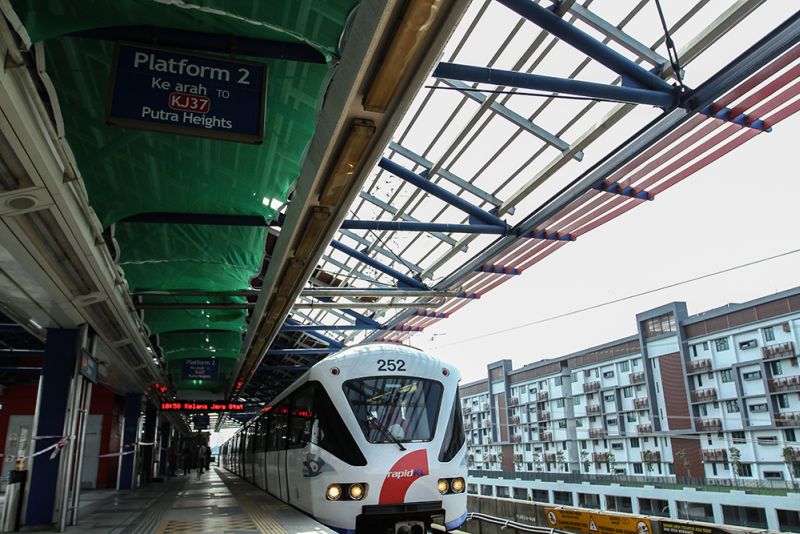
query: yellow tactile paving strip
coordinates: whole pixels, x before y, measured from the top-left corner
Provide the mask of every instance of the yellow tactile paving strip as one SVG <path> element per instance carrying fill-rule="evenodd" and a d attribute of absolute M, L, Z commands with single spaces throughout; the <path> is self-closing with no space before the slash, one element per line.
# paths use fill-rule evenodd
<path fill-rule="evenodd" d="M 257 527 L 247 515 L 240 514 L 236 516 L 232 516 L 213 518 L 205 518 L 193 520 L 168 520 L 158 529 L 158 534 L 220 533 L 231 532 L 252 531 L 256 531 Z"/>
<path fill-rule="evenodd" d="M 226 485 L 231 494 L 235 497 L 241 507 L 250 517 L 258 529 L 263 534 L 289 534 L 287 530 L 284 528 L 269 515 L 267 508 L 282 508 L 287 506 L 282 504 L 270 505 L 265 506 L 256 504 L 233 482 L 233 478 L 218 470 L 219 477 Z"/>

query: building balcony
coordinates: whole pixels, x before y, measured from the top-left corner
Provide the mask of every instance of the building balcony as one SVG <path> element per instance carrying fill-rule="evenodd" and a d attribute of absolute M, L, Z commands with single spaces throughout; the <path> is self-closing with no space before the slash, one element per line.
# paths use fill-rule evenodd
<path fill-rule="evenodd" d="M 523 454 L 514 454 L 514 462 L 517 463 L 521 463 L 524 461 L 523 456 Z"/>
<path fill-rule="evenodd" d="M 720 419 L 716 418 L 696 418 L 695 420 L 696 428 L 701 431 L 715 430 L 722 430 L 722 423 Z"/>
<path fill-rule="evenodd" d="M 707 358 L 696 360 L 691 360 L 686 363 L 686 368 L 688 373 L 695 373 L 708 371 L 712 369 L 712 364 L 711 359 Z"/>
<path fill-rule="evenodd" d="M 485 428 L 491 428 L 492 426 L 492 422 L 491 420 L 487 420 L 483 422 L 482 427 Z"/>
<path fill-rule="evenodd" d="M 645 381 L 645 372 L 632 372 L 629 376 L 629 383 L 632 385 L 639 384 L 643 384 Z"/>
<path fill-rule="evenodd" d="M 540 432 L 539 431 L 538 436 L 539 441 L 543 442 L 547 442 L 552 441 L 552 433 L 550 432 Z"/>
<path fill-rule="evenodd" d="M 540 401 L 547 401 L 549 398 L 549 393 L 546 391 L 542 391 L 537 394 L 537 400 Z"/>
<path fill-rule="evenodd" d="M 649 405 L 649 399 L 646 397 L 640 397 L 638 398 L 634 398 L 633 404 L 636 409 L 643 409 L 648 407 Z"/>
<path fill-rule="evenodd" d="M 484 403 L 482 407 L 482 411 L 487 412 L 490 410 L 490 406 L 489 403 Z"/>
<path fill-rule="evenodd" d="M 593 439 L 600 438 L 604 437 L 604 429 L 600 428 L 590 428 L 589 431 L 589 437 Z"/>
<path fill-rule="evenodd" d="M 519 424 L 520 422 L 520 417 L 518 416 L 511 416 L 509 419 L 509 423 L 513 425 Z"/>
<path fill-rule="evenodd" d="M 537 417 L 539 421 L 548 421 L 550 420 L 550 416 L 549 412 L 545 411 L 537 411 Z"/>
<path fill-rule="evenodd" d="M 468 464 L 474 464 L 475 460 L 475 458 L 474 454 L 469 454 L 467 457 Z"/>
<path fill-rule="evenodd" d="M 768 381 L 769 389 L 772 392 L 800 392 L 800 375 L 794 376 L 775 378 Z"/>
<path fill-rule="evenodd" d="M 584 393 L 588 393 L 597 391 L 601 388 L 601 383 L 598 381 L 595 381 L 591 382 L 587 382 L 583 384 L 583 387 Z"/>
<path fill-rule="evenodd" d="M 520 435 L 516 435 L 516 434 L 511 436 L 511 442 L 514 443 L 521 443 L 522 441 L 522 436 Z"/>
<path fill-rule="evenodd" d="M 510 397 L 508 402 L 508 406 L 517 406 L 519 403 L 519 399 L 516 397 Z"/>
<path fill-rule="evenodd" d="M 727 454 L 727 450 L 723 449 L 705 449 L 701 451 L 702 457 L 703 462 L 728 462 Z"/>
<path fill-rule="evenodd" d="M 556 454 L 554 453 L 546 453 L 543 455 L 543 459 L 545 463 L 555 463 L 556 461 Z"/>
<path fill-rule="evenodd" d="M 472 412 L 471 407 L 464 407 L 462 410 L 463 415 L 470 415 Z"/>
<path fill-rule="evenodd" d="M 592 458 L 593 462 L 598 463 L 603 463 L 608 462 L 609 458 L 609 452 L 593 452 L 592 454 Z"/>
<path fill-rule="evenodd" d="M 641 454 L 642 461 L 646 463 L 657 463 L 661 462 L 661 451 L 642 451 Z"/>
<path fill-rule="evenodd" d="M 601 412 L 601 406 L 598 404 L 594 404 L 592 405 L 587 405 L 587 415 L 599 415 Z"/>
<path fill-rule="evenodd" d="M 762 347 L 762 358 L 767 360 L 794 357 L 795 355 L 794 343 L 790 341 L 782 343 L 770 345 Z"/>
<path fill-rule="evenodd" d="M 776 426 L 787 427 L 796 426 L 800 426 L 800 412 L 781 412 L 775 414 L 775 422 Z"/>
<path fill-rule="evenodd" d="M 484 454 L 483 457 L 483 461 L 486 462 L 496 462 L 497 460 L 497 455 L 495 454 Z"/>
<path fill-rule="evenodd" d="M 696 389 L 691 392 L 691 398 L 693 402 L 713 401 L 717 399 L 717 392 L 716 388 L 706 388 L 704 389 Z"/>
<path fill-rule="evenodd" d="M 652 433 L 652 424 L 640 424 L 638 425 L 637 426 L 637 433 L 640 434 L 647 434 Z"/>

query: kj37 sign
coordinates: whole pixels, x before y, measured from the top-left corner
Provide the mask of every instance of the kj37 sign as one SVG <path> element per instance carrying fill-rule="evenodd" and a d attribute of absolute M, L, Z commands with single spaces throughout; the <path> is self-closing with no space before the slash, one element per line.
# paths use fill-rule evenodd
<path fill-rule="evenodd" d="M 263 140 L 263 133 L 267 79 L 267 66 L 262 64 L 121 43 L 116 47 L 107 117 L 108 124 L 125 127 L 258 144 Z"/>

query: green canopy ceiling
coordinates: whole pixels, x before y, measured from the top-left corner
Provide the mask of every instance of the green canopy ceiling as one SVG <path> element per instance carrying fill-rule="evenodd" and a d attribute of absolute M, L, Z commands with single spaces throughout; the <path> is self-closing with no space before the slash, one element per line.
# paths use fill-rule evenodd
<path fill-rule="evenodd" d="M 10 0 L 32 43 L 43 42 L 46 54 L 46 71 L 54 84 L 67 138 L 90 196 L 90 202 L 104 227 L 111 227 L 120 252 L 118 260 L 132 291 L 161 290 L 235 291 L 250 288 L 250 280 L 261 270 L 266 229 L 234 226 L 144 224 L 119 222 L 136 214 L 154 213 L 252 215 L 271 220 L 298 176 L 316 126 L 319 110 L 330 78 L 341 34 L 357 0 L 272 0 L 268 2 L 233 0 L 77 0 Z M 310 44 L 328 59 L 328 65 L 272 59 L 246 58 L 268 64 L 267 98 L 263 144 L 252 145 L 111 127 L 105 124 L 105 110 L 113 56 L 113 42 L 67 36 L 72 32 L 123 26 L 148 26 Z M 158 339 L 176 388 L 222 391 L 227 384 L 239 355 L 246 314 L 245 310 L 170 310 L 145 310 L 144 321 Z M 181 365 L 184 358 L 220 358 L 219 379 L 212 381 L 181 381 Z M 202 299 L 156 297 L 163 302 L 243 302 L 242 298 Z M 204 341 L 202 330 L 209 330 L 210 342 Z"/>

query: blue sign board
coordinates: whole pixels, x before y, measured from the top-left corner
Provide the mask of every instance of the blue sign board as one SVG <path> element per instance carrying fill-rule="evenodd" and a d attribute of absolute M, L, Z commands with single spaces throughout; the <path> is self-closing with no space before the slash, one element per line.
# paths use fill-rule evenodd
<path fill-rule="evenodd" d="M 94 383 L 97 383 L 97 361 L 86 351 L 84 350 L 81 352 L 80 369 L 81 374 Z"/>
<path fill-rule="evenodd" d="M 212 359 L 187 359 L 183 360 L 182 378 L 188 380 L 216 380 L 218 377 L 218 360 Z"/>
<path fill-rule="evenodd" d="M 262 142 L 263 134 L 267 78 L 267 67 L 263 64 L 136 45 L 119 43 L 116 48 L 107 116 L 108 124 L 131 128 L 235 141 L 256 144 Z"/>

